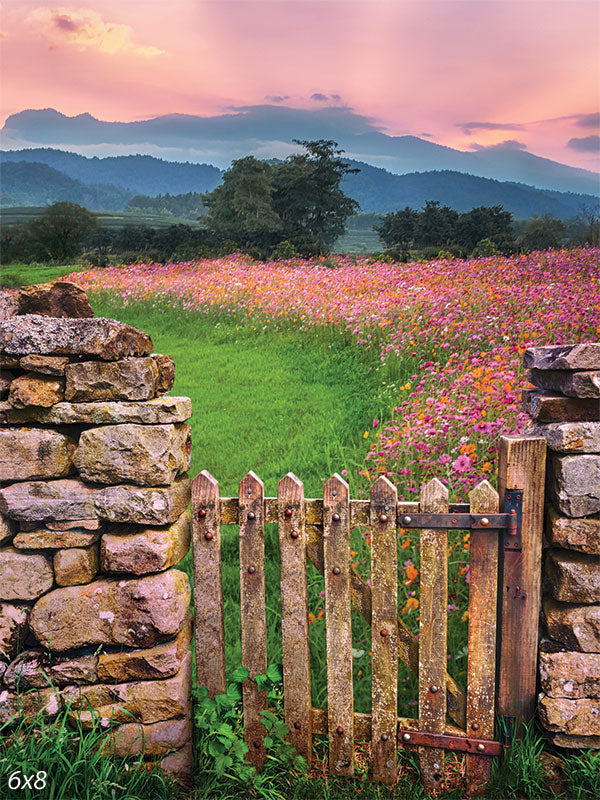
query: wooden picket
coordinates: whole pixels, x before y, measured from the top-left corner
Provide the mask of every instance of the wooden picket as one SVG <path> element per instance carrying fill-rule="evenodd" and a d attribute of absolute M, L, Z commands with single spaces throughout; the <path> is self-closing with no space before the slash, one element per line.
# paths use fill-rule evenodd
<path fill-rule="evenodd" d="M 221 524 L 239 524 L 242 663 L 250 672 L 243 686 L 244 735 L 249 749 L 247 758 L 260 770 L 266 757 L 261 713 L 266 707 L 266 698 L 252 678 L 267 670 L 264 531 L 265 523 L 279 524 L 282 648 L 285 720 L 289 730 L 288 739 L 310 764 L 313 734 L 329 734 L 329 773 L 346 777 L 354 772 L 354 741 L 371 741 L 373 779 L 392 782 L 396 779 L 397 745 L 418 747 L 422 781 L 426 788 L 437 790 L 443 787 L 445 750 L 466 752 L 467 797 L 481 796 L 489 780 L 492 756 L 502 753 L 502 745 L 494 739 L 494 715 L 499 712 L 518 732 L 518 723 L 532 713 L 535 701 L 535 636 L 537 632 L 545 443 L 538 438 L 513 437 L 502 440 L 499 478 L 500 496 L 486 480 L 472 490 L 469 504 L 448 504 L 448 489 L 435 478 L 421 489 L 420 503 L 398 502 L 396 488 L 383 476 L 373 483 L 369 500 L 350 500 L 348 484 L 337 474 L 325 483 L 323 499 L 306 499 L 302 482 L 290 472 L 279 482 L 277 498 L 265 498 L 262 481 L 251 471 L 241 480 L 238 497 L 220 498 L 217 481 L 205 471 L 192 482 L 197 681 L 213 695 L 226 689 L 221 572 Z M 459 528 L 463 525 L 471 530 L 467 688 L 465 695 L 447 671 L 447 526 Z M 328 700 L 326 709 L 312 708 L 308 614 L 307 564 L 309 560 L 324 575 Z M 397 528 L 409 529 L 414 515 L 420 515 L 420 632 L 418 640 L 398 616 Z M 353 712 L 351 605 L 372 625 L 372 711 L 368 715 Z M 398 660 L 403 661 L 419 678 L 419 719 L 397 718 Z M 369 525 L 371 538 L 371 586 L 350 565 L 350 529 L 356 525 Z M 523 502 L 517 549 L 506 541 L 515 531 L 513 516 L 498 512 L 509 492 Z M 518 663 L 511 657 L 517 647 L 519 651 Z M 447 713 L 457 725 L 446 722 Z"/>

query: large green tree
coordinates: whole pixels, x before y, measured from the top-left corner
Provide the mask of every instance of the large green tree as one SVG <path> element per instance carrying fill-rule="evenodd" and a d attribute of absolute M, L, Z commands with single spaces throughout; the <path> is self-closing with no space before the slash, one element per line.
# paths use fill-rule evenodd
<path fill-rule="evenodd" d="M 65 201 L 55 203 L 47 208 L 41 215 L 27 224 L 28 231 L 32 245 L 32 249 L 40 260 L 51 260 L 59 262 L 67 262 L 78 254 L 85 239 L 99 227 L 98 219 L 92 213 L 82 206 L 72 202 Z"/>
<path fill-rule="evenodd" d="M 384 216 L 379 226 L 374 226 L 374 228 L 385 247 L 390 248 L 396 247 L 400 248 L 403 252 L 407 252 L 413 243 L 415 238 L 419 219 L 419 213 L 407 206 L 403 209 L 389 213 Z"/>

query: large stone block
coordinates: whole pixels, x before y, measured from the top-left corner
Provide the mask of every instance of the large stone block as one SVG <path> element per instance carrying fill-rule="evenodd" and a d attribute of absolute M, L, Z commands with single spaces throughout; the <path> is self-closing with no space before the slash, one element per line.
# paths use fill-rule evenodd
<path fill-rule="evenodd" d="M 57 531 L 62 532 L 77 529 L 88 532 L 93 531 L 102 531 L 105 526 L 104 522 L 97 518 L 89 518 L 91 519 L 47 521 L 46 528 L 52 531 Z M 23 523 L 34 526 L 29 529 L 35 530 L 35 523 Z"/>
<path fill-rule="evenodd" d="M 73 458 L 76 447 L 75 440 L 57 431 L 36 428 L 24 429 L 6 428 L 0 430 L 0 481 L 16 481 L 62 477 L 68 475 L 73 470 Z"/>
<path fill-rule="evenodd" d="M 13 408 L 22 408 L 30 406 L 48 408 L 64 399 L 64 382 L 61 378 L 37 373 L 27 373 L 16 378 L 10 383 L 9 402 Z"/>
<path fill-rule="evenodd" d="M 47 356 L 35 354 L 31 354 L 20 358 L 20 365 L 21 369 L 32 371 L 37 373 L 46 374 L 57 376 L 64 376 L 66 366 L 69 362 L 69 357 L 65 356 Z"/>
<path fill-rule="evenodd" d="M 527 428 L 527 434 L 544 437 L 549 448 L 555 452 L 570 454 L 580 453 L 587 454 L 600 453 L 600 422 L 563 422 L 547 424 L 533 424 Z"/>
<path fill-rule="evenodd" d="M 550 734 L 549 738 L 556 747 L 580 749 L 600 749 L 600 736 L 571 736 L 560 733 Z"/>
<path fill-rule="evenodd" d="M 561 516 L 550 506 L 547 516 L 546 532 L 549 543 L 555 547 L 575 550 L 592 554 L 600 554 L 600 519 L 591 517 L 583 518 L 573 518 Z"/>
<path fill-rule="evenodd" d="M 133 533 L 124 525 L 103 535 L 101 545 L 101 568 L 104 573 L 131 573 L 140 575 L 164 570 L 178 563 L 189 550 L 191 534 L 191 512 L 187 510 L 171 525 L 158 528 L 144 528 Z"/>
<path fill-rule="evenodd" d="M 64 690 L 64 700 L 70 703 L 71 715 L 79 718 L 84 728 L 92 726 L 93 712 L 101 714 L 101 724 L 107 727 L 115 723 L 131 722 L 132 718 L 137 721 L 146 724 L 188 715 L 190 711 L 190 700 L 192 655 L 190 651 L 184 658 L 180 671 L 173 677 L 163 680 L 146 681 L 114 684 L 97 684 L 89 686 L 69 687 Z"/>
<path fill-rule="evenodd" d="M 600 705 L 596 699 L 580 699 L 552 698 L 541 694 L 538 709 L 538 713 L 542 724 L 547 730 L 571 735 L 584 736 L 600 736 Z"/>
<path fill-rule="evenodd" d="M 192 414 L 191 400 L 186 397 L 163 397 L 141 402 L 130 402 L 110 401 L 83 403 L 60 402 L 48 409 L 36 408 L 13 409 L 9 406 L 2 406 L 2 413 L 10 423 L 39 422 L 45 424 L 92 424 L 97 425 L 127 423 L 150 424 L 163 424 L 183 422 L 190 418 Z"/>
<path fill-rule="evenodd" d="M 156 394 L 156 385 L 158 377 L 158 369 L 154 359 L 148 358 L 132 358 L 109 362 L 87 361 L 70 364 L 65 369 L 66 384 L 65 399 L 71 402 L 83 402 L 113 400 L 142 401 L 154 398 Z"/>
<path fill-rule="evenodd" d="M 0 605 L 0 661 L 8 662 L 12 660 L 17 653 L 22 649 L 29 633 L 29 626 L 30 608 L 24 605 L 11 604 L 2 602 Z"/>
<path fill-rule="evenodd" d="M 7 354 L 24 356 L 33 353 L 43 355 L 81 355 L 95 357 L 108 361 L 149 355 L 152 351 L 152 342 L 149 336 L 133 327 L 109 318 L 65 319 L 34 315 L 26 315 L 8 318 L 0 323 L 0 350 Z"/>
<path fill-rule="evenodd" d="M 12 540 L 16 532 L 16 523 L 4 515 L 0 513 L 0 546 Z"/>
<path fill-rule="evenodd" d="M 59 690 L 52 688 L 36 689 L 24 693 L 5 689 L 0 689 L 0 724 L 17 723 L 21 717 L 34 717 L 41 713 L 50 718 L 55 717 L 62 708 L 62 700 Z"/>
<path fill-rule="evenodd" d="M 580 553 L 563 550 L 552 550 L 547 553 L 545 567 L 546 581 L 554 598 L 562 602 L 579 603 L 595 603 L 600 602 L 600 562 L 598 558 Z"/>
<path fill-rule="evenodd" d="M 600 343 L 596 342 L 568 345 L 552 345 L 530 348 L 525 351 L 523 359 L 524 368 L 534 368 L 544 370 L 593 370 L 600 369 Z"/>
<path fill-rule="evenodd" d="M 0 321 L 2 321 L 18 315 L 20 310 L 19 299 L 17 294 L 12 292 L 0 290 Z"/>
<path fill-rule="evenodd" d="M 159 396 L 169 391 L 173 388 L 175 376 L 175 367 L 173 358 L 165 354 L 152 354 L 152 357 L 156 364 L 158 371 L 156 386 L 156 392 Z"/>
<path fill-rule="evenodd" d="M 119 484 L 125 481 L 141 485 L 153 486 L 170 484 L 178 473 L 183 472 L 189 468 L 191 453 L 191 428 L 187 425 L 147 425 L 121 424 L 89 429 L 81 434 L 74 464 L 83 479 L 95 483 Z"/>
<path fill-rule="evenodd" d="M 51 282 L 22 287 L 19 292 L 19 314 L 30 314 L 61 318 L 84 318 L 93 317 L 94 313 L 90 305 L 85 291 L 74 283 L 68 281 L 59 280 Z"/>
<path fill-rule="evenodd" d="M 33 649 L 19 654 L 8 667 L 4 674 L 3 681 L 5 685 L 11 688 L 17 688 L 21 691 L 33 688 L 45 688 L 50 685 L 57 686 L 63 686 L 75 684 L 90 684 L 98 682 L 97 668 L 98 658 L 97 654 L 89 653 L 63 656 L 51 655 L 40 649 Z"/>
<path fill-rule="evenodd" d="M 99 561 L 99 549 L 97 544 L 84 548 L 69 548 L 57 551 L 54 555 L 53 563 L 56 582 L 58 586 L 65 586 L 85 584 L 93 580 L 98 571 Z"/>
<path fill-rule="evenodd" d="M 133 722 L 125 723 L 114 728 L 107 734 L 107 745 L 110 753 L 118 757 L 138 756 L 143 753 L 146 757 L 161 755 L 179 750 L 187 744 L 192 739 L 192 725 L 190 716 L 182 717 L 184 718 L 165 720 L 150 724 L 144 724 Z"/>
<path fill-rule="evenodd" d="M 160 767 L 164 773 L 172 775 L 178 783 L 186 789 L 191 787 L 193 780 L 192 770 L 193 764 L 193 746 L 191 740 L 179 750 L 168 755 L 159 762 Z"/>
<path fill-rule="evenodd" d="M 600 654 L 574 652 L 542 653 L 540 655 L 540 678 L 542 691 L 551 697 L 563 697 L 575 699 L 586 697 L 600 697 Z"/>
<path fill-rule="evenodd" d="M 98 659 L 98 681 L 105 683 L 116 683 L 126 681 L 163 679 L 175 675 L 180 669 L 184 658 L 188 651 L 193 632 L 193 616 L 189 614 L 186 622 L 176 638 L 150 648 L 129 650 L 117 652 L 101 652 Z"/>
<path fill-rule="evenodd" d="M 56 531 L 45 528 L 38 528 L 31 531 L 22 531 L 16 534 L 13 541 L 13 546 L 18 549 L 32 550 L 37 549 L 44 549 L 85 548 L 91 546 L 100 539 L 101 531 L 91 531 L 76 529 L 72 529 L 64 531 Z"/>
<path fill-rule="evenodd" d="M 183 513 L 190 501 L 191 491 L 189 478 L 184 475 L 178 477 L 172 485 L 163 487 L 141 487 L 128 485 L 118 486 L 109 486 L 99 491 L 95 499 L 95 506 L 98 516 L 112 522 L 134 522 L 138 524 L 157 525 L 167 524 L 174 521 Z"/>
<path fill-rule="evenodd" d="M 57 589 L 38 600 L 33 609 L 30 624 L 38 641 L 53 651 L 59 652 L 88 645 L 113 644 L 134 647 L 151 647 L 178 634 L 187 617 L 191 593 L 187 574 L 172 569 L 166 572 L 131 580 L 114 580 L 100 579 L 88 584 Z"/>
<path fill-rule="evenodd" d="M 36 599 L 52 588 L 54 577 L 50 561 L 42 554 L 25 553 L 12 547 L 0 548 L 0 600 L 18 600 L 30 601 Z"/>
<path fill-rule="evenodd" d="M 547 596 L 543 602 L 543 609 L 548 635 L 556 641 L 561 643 L 567 648 L 585 652 L 600 653 L 600 605 L 579 605 L 560 603 Z"/>
<path fill-rule="evenodd" d="M 580 517 L 594 514 L 600 510 L 600 455 L 557 456 L 553 460 L 554 481 L 553 486 L 556 502 L 560 511 L 570 517 Z"/>
<path fill-rule="evenodd" d="M 12 519 L 28 522 L 51 520 L 78 520 L 97 517 L 114 522 L 132 522 L 151 525 L 162 525 L 175 521 L 184 511 L 190 500 L 190 482 L 188 476 L 179 476 L 172 485 L 163 487 L 142 487 L 130 485 L 110 486 L 99 488 L 74 479 L 61 479 L 42 482 L 34 481 L 15 483 L 0 489 L 0 512 Z"/>
<path fill-rule="evenodd" d="M 600 370 L 578 372 L 531 369 L 528 373 L 529 381 L 539 388 L 563 394 L 570 397 L 585 398 L 600 398 Z"/>
<path fill-rule="evenodd" d="M 0 369 L 0 400 L 4 399 L 8 396 L 10 389 L 11 384 L 15 376 L 13 373 L 6 371 Z"/>

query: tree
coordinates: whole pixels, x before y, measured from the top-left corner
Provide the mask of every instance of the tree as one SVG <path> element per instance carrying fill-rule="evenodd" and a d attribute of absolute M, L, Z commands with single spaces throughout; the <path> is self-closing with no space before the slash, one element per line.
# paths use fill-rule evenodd
<path fill-rule="evenodd" d="M 289 241 L 304 255 L 320 254 L 328 251 L 336 239 L 344 232 L 346 220 L 355 213 L 359 206 L 355 201 L 344 194 L 340 187 L 343 175 L 360 172 L 338 158 L 343 152 L 333 140 L 293 140 L 305 148 L 305 153 L 291 155 L 285 162 L 273 166 L 273 182 L 274 190 L 272 206 L 283 225 L 283 238 Z"/>
<path fill-rule="evenodd" d="M 84 207 L 72 202 L 65 201 L 55 203 L 47 208 L 39 217 L 31 221 L 27 226 L 31 235 L 32 243 L 32 248 L 38 257 L 61 262 L 65 262 L 77 255 L 84 240 L 99 227 L 97 218 Z"/>
<path fill-rule="evenodd" d="M 458 218 L 458 213 L 447 206 L 441 207 L 439 201 L 427 201 L 420 215 L 416 232 L 415 243 L 421 246 L 438 246 L 451 244 L 455 237 L 455 231 Z"/>
<path fill-rule="evenodd" d="M 373 226 L 373 228 L 378 234 L 379 238 L 386 248 L 391 248 L 398 247 L 406 254 L 414 240 L 419 220 L 419 213 L 407 206 L 403 209 L 389 213 L 384 216 L 379 226 Z"/>
<path fill-rule="evenodd" d="M 541 216 L 533 216 L 527 222 L 519 238 L 519 245 L 524 249 L 529 251 L 560 247 L 561 239 L 565 229 L 565 225 L 560 219 L 556 218 L 549 214 Z"/>
<path fill-rule="evenodd" d="M 513 218 L 511 213 L 503 210 L 501 205 L 489 207 L 481 206 L 459 215 L 456 225 L 455 238 L 456 244 L 468 253 L 472 252 L 477 245 L 484 239 L 488 239 L 496 246 L 497 250 L 504 252 L 510 251 L 514 245 L 514 236 L 512 228 Z"/>
<path fill-rule="evenodd" d="M 233 161 L 231 168 L 223 175 L 223 182 L 211 192 L 203 196 L 203 201 L 209 210 L 207 217 L 200 218 L 206 226 L 243 247 L 271 247 L 281 240 L 282 222 L 272 207 L 273 183 L 273 168 L 268 163 L 260 161 L 252 156 Z"/>

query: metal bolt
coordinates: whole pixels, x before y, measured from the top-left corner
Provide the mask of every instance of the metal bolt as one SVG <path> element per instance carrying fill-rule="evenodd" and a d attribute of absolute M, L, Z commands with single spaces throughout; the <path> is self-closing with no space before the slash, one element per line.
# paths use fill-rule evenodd
<path fill-rule="evenodd" d="M 340 515 L 338 513 L 334 513 L 332 516 L 332 520 L 337 523 L 340 519 Z"/>
<path fill-rule="evenodd" d="M 335 496 L 333 497 L 337 496 L 337 491 L 335 490 L 332 491 L 332 496 Z"/>
<path fill-rule="evenodd" d="M 452 518 L 452 522 L 453 524 L 457 523 L 457 518 L 455 517 Z"/>
<path fill-rule="evenodd" d="M 440 765 L 437 763 L 433 763 L 433 768 L 436 772 L 440 770 Z"/>
<path fill-rule="evenodd" d="M 260 743 L 258 742 L 253 742 L 253 744 L 254 748 L 259 749 L 260 747 Z"/>
<path fill-rule="evenodd" d="M 411 738 L 410 734 L 406 733 L 405 732 L 402 736 L 403 741 L 408 742 L 409 742 Z"/>
<path fill-rule="evenodd" d="M 254 520 L 255 518 L 255 513 L 251 511 L 250 511 L 247 516 L 248 520 Z"/>
<path fill-rule="evenodd" d="M 434 685 L 433 684 L 430 688 L 430 692 L 434 694 L 438 692 L 438 686 Z"/>
<path fill-rule="evenodd" d="M 294 727 L 296 730 L 300 730 L 301 728 L 301 723 L 297 721 L 295 722 L 294 723 Z"/>
<path fill-rule="evenodd" d="M 481 752 L 485 751 L 485 746 L 481 743 L 477 745 L 477 750 Z"/>
<path fill-rule="evenodd" d="M 247 491 L 247 494 L 250 495 L 252 494 L 252 490 L 250 487 Z"/>
<path fill-rule="evenodd" d="M 198 517 L 201 518 L 207 517 L 206 516 L 206 514 L 207 512 L 205 508 L 200 508 L 198 511 Z"/>
<path fill-rule="evenodd" d="M 379 521 L 382 523 L 386 523 L 388 520 L 388 518 L 386 514 L 381 514 L 379 517 Z"/>
<path fill-rule="evenodd" d="M 478 723 L 474 722 L 471 726 L 472 730 L 476 731 L 479 730 L 479 726 L 480 727 Z"/>
<path fill-rule="evenodd" d="M 213 540 L 214 536 L 212 532 L 208 531 L 209 532 L 206 532 L 204 536 L 205 540 L 209 541 Z"/>
<path fill-rule="evenodd" d="M 385 512 L 389 511 L 389 505 L 385 505 L 384 507 L 384 511 L 387 511 Z"/>
<path fill-rule="evenodd" d="M 289 506 L 288 508 L 286 508 L 284 513 L 287 518 L 291 517 L 292 515 L 292 510 Z"/>
<path fill-rule="evenodd" d="M 341 736 L 344 734 L 344 730 L 342 726 L 338 726 L 336 729 L 336 733 L 340 736 Z"/>
<path fill-rule="evenodd" d="M 409 516 L 407 515 L 403 517 L 403 524 L 408 525 L 412 522 L 412 518 Z"/>
<path fill-rule="evenodd" d="M 386 629 L 382 629 L 380 632 L 380 634 L 382 637 L 386 637 L 388 636 L 388 632 Z"/>
<path fill-rule="evenodd" d="M 480 522 L 482 526 L 489 526 L 490 522 L 489 518 L 485 517 L 481 518 Z"/>
<path fill-rule="evenodd" d="M 388 735 L 384 733 L 384 734 L 381 735 L 381 741 L 385 742 L 388 741 Z"/>
<path fill-rule="evenodd" d="M 293 540 L 298 539 L 299 535 L 298 531 L 293 530 L 290 535 Z"/>
<path fill-rule="evenodd" d="M 335 566 L 332 571 L 334 575 L 339 575 L 341 571 L 339 567 Z"/>
<path fill-rule="evenodd" d="M 253 574 L 256 572 L 256 568 L 253 566 L 249 566 L 247 570 L 247 571 L 249 574 Z"/>

